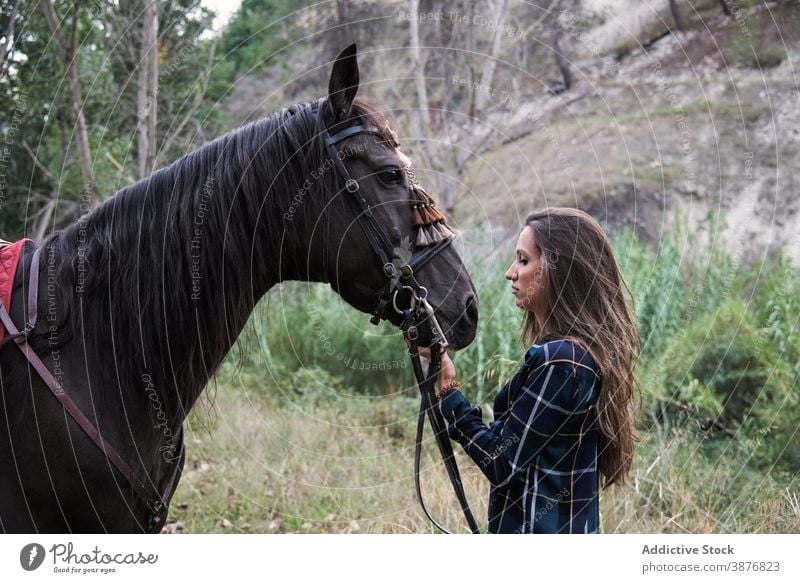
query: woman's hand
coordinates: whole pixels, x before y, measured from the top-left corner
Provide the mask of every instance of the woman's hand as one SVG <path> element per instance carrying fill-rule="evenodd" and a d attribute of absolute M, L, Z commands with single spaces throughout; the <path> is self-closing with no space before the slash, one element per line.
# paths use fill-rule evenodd
<path fill-rule="evenodd" d="M 445 349 L 441 353 L 440 370 L 438 382 L 440 388 L 446 386 L 453 381 L 456 380 L 456 371 L 453 363 Z M 418 351 L 421 358 L 425 360 L 426 367 L 428 366 L 431 358 L 430 348 L 426 347 L 418 347 Z"/>
<path fill-rule="evenodd" d="M 441 355 L 441 361 L 439 379 L 439 386 L 440 388 L 448 386 L 452 381 L 456 380 L 456 370 L 452 361 L 445 350 Z"/>

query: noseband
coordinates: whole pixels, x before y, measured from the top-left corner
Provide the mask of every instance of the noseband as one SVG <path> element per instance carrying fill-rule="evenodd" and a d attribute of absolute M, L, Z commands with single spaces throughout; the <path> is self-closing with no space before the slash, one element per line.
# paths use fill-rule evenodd
<path fill-rule="evenodd" d="M 427 290 L 416 279 L 414 274 L 451 244 L 453 238 L 446 238 L 422 247 L 418 244 L 410 259 L 398 268 L 392 260 L 396 256 L 394 247 L 382 226 L 378 223 L 370 206 L 361 192 L 360 184 L 349 173 L 336 147 L 338 143 L 357 135 L 370 134 L 385 138 L 377 128 L 360 124 L 340 131 L 331 136 L 326 128 L 322 132 L 328 157 L 333 161 L 356 214 L 357 220 L 380 263 L 387 281 L 377 293 L 377 297 L 370 321 L 376 325 L 386 318 L 388 309 L 392 309 L 403 317 L 401 329 L 409 342 L 409 351 L 421 398 L 418 418 L 414 462 L 415 488 L 423 511 L 432 524 L 444 533 L 450 533 L 430 516 L 423 500 L 419 477 L 422 440 L 426 412 L 430 422 L 447 472 L 471 532 L 480 533 L 468 504 L 445 423 L 437 406 L 435 387 L 439 372 L 441 353 L 448 344 L 433 308 L 427 299 Z M 417 344 L 420 328 L 429 331 L 432 341 L 430 346 L 431 360 L 427 373 L 423 371 Z M 411 176 L 411 191 L 424 201 L 414 205 L 415 218 L 428 211 L 433 203 Z M 399 296 L 409 296 L 409 305 L 405 307 L 398 305 Z M 434 214 L 427 217 L 434 219 L 442 215 Z"/>

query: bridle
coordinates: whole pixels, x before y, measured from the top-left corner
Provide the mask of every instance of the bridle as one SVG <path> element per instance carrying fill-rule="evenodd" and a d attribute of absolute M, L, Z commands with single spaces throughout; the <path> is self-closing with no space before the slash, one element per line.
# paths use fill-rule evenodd
<path fill-rule="evenodd" d="M 327 155 L 334 163 L 362 230 L 379 261 L 387 281 L 378 292 L 370 322 L 376 325 L 387 318 L 387 311 L 391 309 L 403 317 L 401 328 L 409 344 L 409 352 L 421 398 L 417 427 L 414 462 L 415 488 L 423 511 L 432 524 L 444 533 L 450 533 L 430 516 L 422 496 L 419 475 L 422 442 L 426 412 L 432 426 L 437 444 L 450 480 L 470 529 L 474 534 L 480 531 L 468 505 L 445 422 L 437 406 L 435 387 L 440 367 L 440 353 L 448 344 L 433 308 L 427 298 L 427 289 L 416 280 L 415 274 L 431 260 L 451 244 L 452 239 L 445 239 L 416 250 L 408 261 L 398 268 L 392 260 L 396 256 L 394 247 L 384 229 L 376 219 L 369 204 L 363 196 L 358 181 L 351 176 L 343 162 L 336 147 L 341 141 L 363 134 L 371 134 L 385 138 L 377 127 L 359 124 L 342 130 L 331 136 L 322 121 L 322 134 Z M 417 344 L 421 328 L 428 332 L 433 341 L 430 346 L 431 358 L 427 373 L 423 371 Z M 409 307 L 398 306 L 398 297 L 408 295 Z M 412 192 L 417 192 L 418 184 L 413 179 L 411 186 Z M 320 117 L 324 108 L 320 107 Z"/>
<path fill-rule="evenodd" d="M 326 151 L 344 182 L 344 188 L 356 212 L 357 220 L 382 267 L 382 271 L 387 280 L 385 284 L 377 294 L 377 302 L 372 312 L 371 323 L 377 325 L 382 319 L 387 319 L 386 312 L 389 308 L 394 308 L 398 313 L 402 313 L 397 306 L 397 295 L 407 290 L 418 292 L 418 300 L 425 300 L 427 291 L 417 283 L 413 275 L 432 259 L 450 245 L 452 240 L 448 239 L 413 254 L 409 261 L 398 269 L 392 260 L 395 255 L 394 247 L 384 229 L 377 221 L 371 208 L 361 192 L 359 182 L 352 178 L 339 155 L 336 145 L 349 138 L 363 134 L 372 134 L 383 138 L 383 134 L 374 126 L 356 125 L 340 131 L 330 137 L 327 129 L 322 130 Z M 446 347 L 446 341 L 437 321 L 435 325 Z"/>

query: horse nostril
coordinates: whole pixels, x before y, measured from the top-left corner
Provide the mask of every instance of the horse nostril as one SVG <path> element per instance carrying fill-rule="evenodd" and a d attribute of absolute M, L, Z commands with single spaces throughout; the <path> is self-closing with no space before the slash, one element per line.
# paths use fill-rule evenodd
<path fill-rule="evenodd" d="M 473 294 L 467 298 L 466 303 L 466 315 L 473 321 L 477 321 L 478 317 L 478 304 L 477 299 Z"/>

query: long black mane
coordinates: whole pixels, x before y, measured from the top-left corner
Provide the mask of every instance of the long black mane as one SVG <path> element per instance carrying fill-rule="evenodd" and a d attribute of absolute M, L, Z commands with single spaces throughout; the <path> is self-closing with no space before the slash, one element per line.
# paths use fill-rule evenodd
<path fill-rule="evenodd" d="M 56 282 L 58 313 L 48 329 L 39 328 L 41 344 L 81 339 L 92 362 L 104 363 L 104 375 L 120 387 L 141 387 L 144 374 L 151 378 L 181 420 L 241 331 L 256 301 L 274 284 L 284 279 L 312 279 L 305 254 L 300 258 L 284 251 L 306 247 L 307 226 L 317 220 L 325 202 L 320 195 L 335 192 L 335 174 L 329 170 L 312 179 L 312 170 L 323 168 L 326 157 L 320 136 L 324 126 L 319 110 L 324 101 L 291 106 L 221 137 L 115 194 L 69 227 L 50 236 L 44 243 L 42 277 Z M 384 116 L 357 101 L 353 111 L 367 123 L 381 128 L 387 142 L 396 145 L 396 135 Z M 286 217 L 293 202 L 303 206 L 288 226 Z M 190 388 L 186 394 L 175 394 L 178 386 Z"/>

